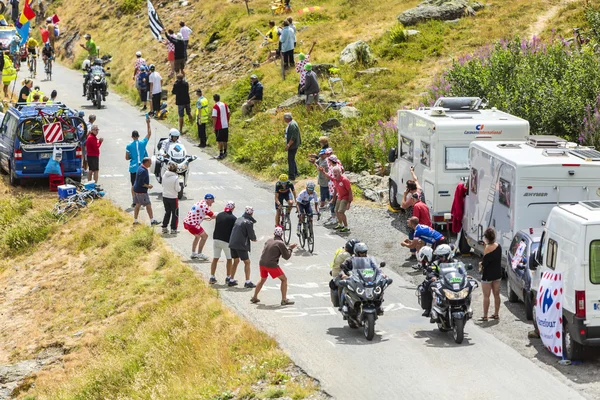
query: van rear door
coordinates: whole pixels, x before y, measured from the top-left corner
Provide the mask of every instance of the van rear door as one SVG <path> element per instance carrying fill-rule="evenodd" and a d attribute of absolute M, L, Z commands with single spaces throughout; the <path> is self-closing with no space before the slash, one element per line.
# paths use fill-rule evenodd
<path fill-rule="evenodd" d="M 600 225 L 588 225 L 586 228 L 586 252 L 588 252 L 588 266 L 584 272 L 585 284 L 586 321 L 586 326 L 600 326 Z"/>

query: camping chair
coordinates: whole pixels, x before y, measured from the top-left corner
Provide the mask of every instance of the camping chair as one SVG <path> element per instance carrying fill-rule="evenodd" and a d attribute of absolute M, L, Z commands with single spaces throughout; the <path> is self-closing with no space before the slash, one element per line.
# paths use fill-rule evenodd
<path fill-rule="evenodd" d="M 328 82 L 333 96 L 334 95 L 335 97 L 336 94 L 334 90 L 334 87 L 336 83 L 339 83 L 341 87 L 342 91 L 342 93 L 345 93 L 345 90 L 342 79 L 341 77 L 329 77 Z"/>

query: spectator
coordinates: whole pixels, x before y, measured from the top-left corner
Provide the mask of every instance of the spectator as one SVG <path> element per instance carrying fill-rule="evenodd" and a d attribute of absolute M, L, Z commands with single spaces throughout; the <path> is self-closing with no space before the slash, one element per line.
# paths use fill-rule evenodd
<path fill-rule="evenodd" d="M 338 222 L 338 224 L 334 229 L 342 233 L 350 232 L 345 212 L 350 209 L 350 206 L 353 200 L 353 195 L 350 181 L 342 173 L 341 167 L 333 167 L 333 181 L 335 186 L 336 200 L 335 210 Z"/>
<path fill-rule="evenodd" d="M 228 105 L 225 103 L 220 101 L 220 95 L 216 93 L 213 97 L 215 104 L 212 111 L 213 128 L 214 128 L 219 149 L 219 155 L 216 159 L 224 159 L 227 155 L 227 148 L 228 136 L 230 113 Z"/>
<path fill-rule="evenodd" d="M 164 234 L 168 233 L 169 221 L 171 228 L 171 234 L 178 234 L 178 222 L 179 216 L 178 197 L 179 189 L 180 191 L 179 177 L 177 173 L 177 164 L 170 162 L 167 167 L 167 169 L 163 175 L 161 182 L 163 189 L 163 193 L 162 197 L 165 210 L 165 215 L 162 224 L 162 233 Z"/>
<path fill-rule="evenodd" d="M 231 271 L 231 280 L 234 280 L 235 275 L 240 259 L 244 262 L 245 270 L 245 276 L 246 280 L 244 286 L 246 288 L 252 288 L 257 287 L 250 281 L 250 264 L 249 253 L 251 249 L 251 241 L 255 242 L 257 240 L 253 226 L 256 221 L 253 217 L 254 209 L 250 206 L 246 206 L 244 214 L 236 220 L 231 235 L 229 243 L 229 247 L 231 250 L 231 255 L 233 259 L 233 263 Z"/>
<path fill-rule="evenodd" d="M 414 199 L 412 195 L 416 193 L 418 194 L 420 199 L 424 201 L 421 187 L 414 172 L 414 168 L 411 166 L 410 170 L 412 175 L 413 180 L 407 180 L 406 187 L 401 205 L 405 212 L 406 217 L 409 218 L 413 216 L 413 211 Z M 417 248 L 410 248 L 411 255 L 406 261 L 412 261 L 416 260 L 416 256 Z M 411 229 L 409 225 L 408 237 L 409 241 L 414 239 L 414 229 Z"/>
<path fill-rule="evenodd" d="M 10 57 L 9 52 L 5 52 L 2 54 L 0 54 L 0 70 L 2 75 L 3 91 L 5 97 L 8 97 L 8 90 L 10 85 L 12 81 L 16 80 L 17 76 L 17 71 Z"/>
<path fill-rule="evenodd" d="M 281 306 L 293 305 L 294 301 L 287 299 L 287 278 L 279 265 L 280 256 L 287 260 L 290 258 L 293 250 L 298 245 L 292 244 L 288 249 L 283 239 L 283 229 L 278 226 L 274 232 L 274 238 L 270 239 L 266 242 L 259 262 L 261 279 L 256 287 L 255 292 L 251 300 L 252 304 L 260 302 L 257 296 L 270 275 L 272 279 L 280 279 L 281 283 L 280 291 L 282 295 Z"/>
<path fill-rule="evenodd" d="M 47 104 L 51 104 L 56 103 L 57 96 L 57 92 L 56 90 L 52 90 L 51 94 L 50 99 L 47 103 Z"/>
<path fill-rule="evenodd" d="M 143 105 L 141 111 L 146 111 L 147 109 L 149 78 L 147 68 L 145 65 L 140 66 L 140 71 L 137 77 L 136 86 L 139 92 L 140 100 Z"/>
<path fill-rule="evenodd" d="M 131 185 L 131 191 L 133 200 L 132 207 L 135 207 L 135 196 L 134 187 L 136 180 L 136 176 L 143 159 L 147 157 L 147 145 L 151 135 L 150 119 L 146 118 L 147 134 L 143 140 L 139 140 L 140 135 L 137 130 L 132 131 L 131 138 L 132 136 L 132 141 L 126 147 L 125 159 L 129 161 L 129 169 Z"/>
<path fill-rule="evenodd" d="M 144 205 L 151 221 L 151 226 L 160 224 L 161 223 L 154 219 L 151 203 L 148 193 L 148 189 L 152 189 L 153 187 L 149 182 L 149 168 L 151 167 L 152 161 L 150 157 L 145 157 L 142 162 L 136 174 L 136 179 L 134 185 L 134 200 L 135 204 L 134 213 L 134 225 L 139 224 L 138 217 L 140 208 Z"/>
<path fill-rule="evenodd" d="M 175 75 L 175 48 L 174 44 L 167 40 L 162 41 L 164 42 L 162 43 L 166 45 L 168 53 L 168 60 L 170 64 L 171 68 L 171 70 L 168 76 L 169 78 Z M 168 35 L 172 35 L 174 34 L 173 30 L 168 30 L 167 36 Z"/>
<path fill-rule="evenodd" d="M 484 239 L 486 243 L 484 251 L 483 259 L 479 264 L 479 269 L 482 274 L 482 279 L 481 277 L 483 296 L 483 317 L 478 321 L 488 321 L 488 312 L 490 304 L 490 293 L 494 295 L 494 314 L 489 318 L 499 320 L 499 312 L 501 300 L 500 297 L 500 290 L 502 275 L 502 251 L 501 247 L 496 241 L 496 233 L 494 229 L 490 227 L 484 233 Z"/>
<path fill-rule="evenodd" d="M 415 248 L 417 252 L 423 247 L 424 243 L 431 245 L 433 249 L 442 244 L 448 244 L 447 239 L 441 233 L 426 225 L 419 224 L 419 219 L 414 216 L 409 218 L 407 223 L 409 227 L 414 230 L 414 239 L 406 239 L 401 244 L 402 247 Z"/>
<path fill-rule="evenodd" d="M 17 21 L 19 18 L 19 0 L 10 0 L 11 10 L 11 18 L 13 21 L 16 26 Z"/>
<path fill-rule="evenodd" d="M 314 109 L 315 105 L 323 110 L 323 109 L 319 102 L 319 97 L 320 89 L 316 73 L 312 69 L 312 63 L 308 63 L 303 67 L 306 71 L 305 79 L 305 83 L 301 90 L 306 96 L 306 105 L 307 113 Z"/>
<path fill-rule="evenodd" d="M 91 132 L 92 127 L 95 123 L 97 117 L 93 114 L 90 114 L 88 118 L 88 122 L 86 123 L 87 131 L 85 135 L 81 138 L 82 156 L 82 169 L 87 176 L 88 170 L 87 151 L 86 146 L 87 140 Z M 81 110 L 78 115 L 83 118 L 85 114 Z"/>
<path fill-rule="evenodd" d="M 285 148 L 288 153 L 288 176 L 291 181 L 295 180 L 298 174 L 298 172 L 295 158 L 299 147 L 301 144 L 301 139 L 300 130 L 298 124 L 294 121 L 291 113 L 285 113 L 283 117 L 287 125 L 285 132 L 286 142 L 286 148 Z"/>
<path fill-rule="evenodd" d="M 326 149 L 322 149 L 319 153 L 319 158 L 315 161 L 315 165 L 318 171 L 318 182 L 320 190 L 320 208 L 325 208 L 325 203 L 331 200 L 331 195 L 329 190 L 328 167 L 327 157 L 331 154 Z M 332 217 L 336 214 L 332 211 Z"/>
<path fill-rule="evenodd" d="M 271 20 L 270 22 L 269 20 L 269 29 L 266 35 L 268 42 L 271 43 L 279 42 L 279 30 L 276 26 L 275 21 Z M 279 53 L 278 56 L 279 58 Z"/>
<path fill-rule="evenodd" d="M 185 66 L 185 45 L 182 34 L 178 33 L 174 38 L 171 34 L 166 36 L 167 40 L 174 45 L 174 58 L 175 56 L 174 65 L 174 70 L 176 74 L 180 73 L 185 76 L 184 68 Z"/>
<path fill-rule="evenodd" d="M 21 103 L 26 103 L 29 96 L 31 92 L 31 88 L 33 87 L 33 81 L 30 79 L 24 79 L 22 82 L 23 87 L 21 89 L 19 93 L 18 102 Z"/>
<path fill-rule="evenodd" d="M 92 62 L 97 58 L 98 54 L 98 52 L 96 44 L 92 39 L 90 34 L 85 34 L 84 39 L 85 37 L 86 41 L 85 46 L 84 44 L 80 44 L 81 47 L 87 51 L 88 51 L 88 59 Z"/>
<path fill-rule="evenodd" d="M 280 39 L 281 43 L 281 50 L 283 57 L 284 68 L 294 67 L 295 64 L 294 59 L 294 43 L 296 42 L 294 30 L 289 26 L 289 23 L 286 19 L 283 23 L 283 28 Z"/>
<path fill-rule="evenodd" d="M 298 95 L 300 95 L 304 94 L 303 87 L 305 84 L 306 76 L 306 72 L 307 72 L 304 68 L 305 65 L 310 62 L 310 53 L 306 54 L 300 53 L 298 57 L 299 61 L 296 65 L 295 67 L 296 71 L 300 74 L 299 79 L 298 91 Z"/>
<path fill-rule="evenodd" d="M 217 281 L 215 276 L 217 264 L 222 252 L 223 252 L 226 258 L 226 277 L 225 282 L 228 286 L 232 287 L 237 285 L 237 281 L 233 280 L 231 276 L 232 260 L 231 251 L 229 247 L 229 242 L 233 228 L 237 219 L 233 213 L 236 204 L 232 201 L 229 201 L 226 205 L 223 211 L 218 214 L 216 218 L 215 227 L 213 235 L 213 259 L 211 265 L 211 269 L 209 283 L 214 285 Z"/>
<path fill-rule="evenodd" d="M 293 31 L 295 36 L 297 33 L 297 29 L 294 23 L 293 22 L 293 18 L 291 16 L 286 19 L 289 24 L 290 27 Z M 295 41 L 294 44 L 294 48 L 296 44 L 296 42 Z"/>
<path fill-rule="evenodd" d="M 152 108 L 151 115 L 157 115 L 160 108 L 162 92 L 162 78 L 160 74 L 156 70 L 154 64 L 150 64 L 150 75 L 148 81 L 150 86 L 149 92 L 151 96 L 152 102 Z"/>
<path fill-rule="evenodd" d="M 172 94 L 175 94 L 176 98 L 176 104 L 178 108 L 179 124 L 179 130 L 183 135 L 183 126 L 184 114 L 187 114 L 191 124 L 193 121 L 190 104 L 191 102 L 189 92 L 189 86 L 188 82 L 184 80 L 184 76 L 181 74 L 177 74 L 177 79 L 173 85 Z"/>
<path fill-rule="evenodd" d="M 184 220 L 184 228 L 194 236 L 194 240 L 192 246 L 192 250 L 191 259 L 199 259 L 206 262 L 209 258 L 202 253 L 205 244 L 207 240 L 208 236 L 204 229 L 200 226 L 203 220 L 209 220 L 217 218 L 210 209 L 210 208 L 214 202 L 214 196 L 211 194 L 206 194 L 203 200 L 197 202 L 191 209 Z"/>
<path fill-rule="evenodd" d="M 185 61 L 187 62 L 188 57 L 187 48 L 188 50 L 189 39 L 192 32 L 192 31 L 189 27 L 184 24 L 186 23 L 182 21 L 179 23 L 180 27 L 180 32 L 179 32 L 182 36 L 184 43 L 184 49 Z"/>
<path fill-rule="evenodd" d="M 146 65 L 146 61 L 143 57 L 142 59 L 142 54 L 139 50 L 136 53 L 136 59 L 134 65 L 133 78 L 134 82 L 138 82 L 138 77 L 141 71 L 141 67 Z"/>
<path fill-rule="evenodd" d="M 250 114 L 253 110 L 254 106 L 255 105 L 262 101 L 263 97 L 263 85 L 258 79 L 257 75 L 253 74 L 250 78 L 251 82 L 251 87 L 250 92 L 246 101 L 242 106 L 242 116 L 246 116 Z"/>
<path fill-rule="evenodd" d="M 199 142 L 198 147 L 203 148 L 207 146 L 207 141 L 206 126 L 209 120 L 210 112 L 208 106 L 208 101 L 203 95 L 201 89 L 196 89 L 196 94 L 198 98 L 196 102 L 196 117 L 198 130 L 198 134 Z"/>
<path fill-rule="evenodd" d="M 50 17 L 46 19 L 47 27 L 47 29 L 49 33 L 49 39 L 51 47 L 58 53 L 58 49 L 55 47 L 56 41 L 58 37 L 58 25 L 53 23 L 52 18 Z"/>
<path fill-rule="evenodd" d="M 425 203 L 420 200 L 420 193 L 412 193 L 413 201 L 413 208 L 412 215 L 418 218 L 419 224 L 428 226 L 432 228 L 432 224 L 430 216 L 430 212 L 429 208 Z"/>
<path fill-rule="evenodd" d="M 99 164 L 100 148 L 102 144 L 104 139 L 97 137 L 99 130 L 98 125 L 93 125 L 86 141 L 86 145 L 87 161 L 89 169 L 87 176 L 88 181 L 92 181 L 92 177 L 94 182 L 98 183 L 99 173 Z"/>
<path fill-rule="evenodd" d="M 312 164 L 313 163 L 317 162 L 320 157 L 320 150 L 326 150 L 329 148 L 329 144 L 328 137 L 326 136 L 323 136 L 319 137 L 319 143 L 320 147 L 319 152 L 316 153 L 318 154 L 309 154 L 309 160 Z M 331 152 L 328 156 L 334 153 L 333 152 L 330 148 Z"/>

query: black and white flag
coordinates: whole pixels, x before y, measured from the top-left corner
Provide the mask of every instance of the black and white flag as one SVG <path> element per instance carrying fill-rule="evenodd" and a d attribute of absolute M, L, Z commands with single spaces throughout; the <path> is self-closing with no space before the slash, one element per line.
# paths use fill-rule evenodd
<path fill-rule="evenodd" d="M 164 29 L 164 27 L 150 0 L 148 0 L 148 11 L 150 28 L 153 35 L 157 40 L 162 40 L 161 33 Z"/>

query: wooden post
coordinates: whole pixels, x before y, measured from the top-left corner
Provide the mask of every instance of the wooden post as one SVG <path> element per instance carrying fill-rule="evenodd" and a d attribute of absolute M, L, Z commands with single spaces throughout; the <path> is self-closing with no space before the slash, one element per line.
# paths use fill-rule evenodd
<path fill-rule="evenodd" d="M 247 9 L 248 16 L 250 16 L 250 9 L 248 5 L 248 0 L 245 0 L 245 4 Z"/>
<path fill-rule="evenodd" d="M 282 76 L 282 80 L 285 80 L 285 69 L 284 60 L 283 51 L 281 51 L 280 54 L 280 60 Z"/>

